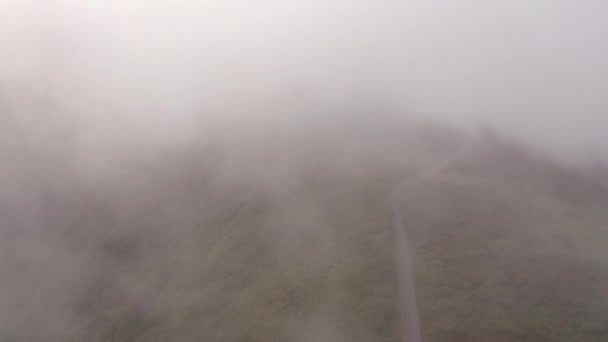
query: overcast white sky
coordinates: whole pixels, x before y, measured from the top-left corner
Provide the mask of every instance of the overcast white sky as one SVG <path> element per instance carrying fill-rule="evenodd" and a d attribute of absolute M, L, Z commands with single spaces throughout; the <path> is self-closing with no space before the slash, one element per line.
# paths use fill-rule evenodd
<path fill-rule="evenodd" d="M 410 23 L 404 48 L 411 57 L 404 66 L 412 71 L 408 76 L 415 99 L 422 109 L 458 117 L 466 114 L 478 117 L 490 117 L 504 127 L 509 127 L 512 131 L 556 148 L 581 151 L 604 149 L 608 143 L 608 54 L 608 2 L 595 0 L 577 1 L 551 0 L 515 1 L 462 1 L 421 0 L 413 2 L 406 20 Z"/>
<path fill-rule="evenodd" d="M 58 91 L 80 99 L 69 108 L 80 116 L 93 115 L 122 120 L 138 126 L 144 119 L 148 124 L 174 122 L 188 122 L 195 109 L 230 101 L 234 93 L 271 98 L 291 86 L 318 93 L 332 94 L 358 87 L 383 95 L 411 113 L 440 116 L 459 122 L 489 120 L 515 134 L 565 153 L 608 152 L 608 2 L 599 0 L 203 0 L 196 1 L 142 0 L 0 0 L 0 81 L 26 84 L 43 77 L 57 86 Z"/>

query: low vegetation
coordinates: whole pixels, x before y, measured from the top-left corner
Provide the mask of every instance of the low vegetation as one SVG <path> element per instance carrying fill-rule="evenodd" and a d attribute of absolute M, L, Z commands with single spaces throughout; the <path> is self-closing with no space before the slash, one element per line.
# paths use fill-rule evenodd
<path fill-rule="evenodd" d="M 236 134 L 221 133 L 204 141 L 111 159 L 108 167 L 94 172 L 64 171 L 27 184 L 32 194 L 20 203 L 15 196 L 9 201 L 21 211 L 6 217 L 4 234 L 13 247 L 3 250 L 1 303 L 10 303 L 10 314 L 0 316 L 1 340 L 14 341 L 401 341 L 402 321 L 395 267 L 389 197 L 392 187 L 443 158 L 473 139 L 448 127 L 387 116 L 308 121 L 297 125 Z M 403 207 L 416 264 L 416 282 L 426 341 L 604 341 L 608 336 L 608 195 L 586 174 L 549 161 L 513 144 L 487 137 L 464 158 L 433 179 L 417 185 L 405 195 Z M 29 173 L 23 173 L 19 184 L 25 187 Z"/>

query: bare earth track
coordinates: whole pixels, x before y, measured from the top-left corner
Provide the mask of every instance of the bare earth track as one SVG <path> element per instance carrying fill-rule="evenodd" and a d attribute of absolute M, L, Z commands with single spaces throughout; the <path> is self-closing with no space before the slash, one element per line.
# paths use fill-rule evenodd
<path fill-rule="evenodd" d="M 392 207 L 395 249 L 395 256 L 397 267 L 399 285 L 403 309 L 402 310 L 404 321 L 404 341 L 409 342 L 421 342 L 422 338 L 415 286 L 413 263 L 409 242 L 405 230 L 405 224 L 402 209 L 401 201 L 406 190 L 431 178 L 436 176 L 471 150 L 471 145 L 467 145 L 433 167 L 428 168 L 397 186 L 392 192 L 391 203 Z"/>

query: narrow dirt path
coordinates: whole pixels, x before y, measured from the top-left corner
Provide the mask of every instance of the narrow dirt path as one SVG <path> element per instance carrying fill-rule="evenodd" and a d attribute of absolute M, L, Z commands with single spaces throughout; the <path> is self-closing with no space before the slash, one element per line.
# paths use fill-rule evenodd
<path fill-rule="evenodd" d="M 395 254 L 402 305 L 402 310 L 404 321 L 404 342 L 421 342 L 422 338 L 415 286 L 413 263 L 412 254 L 406 232 L 406 226 L 403 214 L 401 202 L 406 191 L 410 188 L 436 176 L 456 161 L 460 159 L 471 150 L 472 144 L 467 145 L 437 164 L 404 181 L 392 191 L 391 201 L 393 216 L 393 221 L 395 250 Z"/>

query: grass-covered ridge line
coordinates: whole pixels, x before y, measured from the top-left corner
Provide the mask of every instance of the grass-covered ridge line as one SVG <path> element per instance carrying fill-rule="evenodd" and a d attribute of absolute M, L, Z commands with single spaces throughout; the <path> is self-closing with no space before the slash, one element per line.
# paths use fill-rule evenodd
<path fill-rule="evenodd" d="M 15 247 L 3 250 L 2 269 L 11 279 L 0 299 L 11 304 L 11 317 L 0 319 L 1 339 L 43 341 L 401 341 L 402 323 L 394 257 L 389 193 L 396 186 L 475 139 L 450 127 L 388 115 L 286 121 L 280 125 L 247 129 L 228 125 L 218 128 L 217 133 L 177 146 L 146 148 L 107 161 L 104 168 L 86 174 L 66 163 L 59 171 L 28 184 L 33 194 L 21 213 L 12 210 L 10 234 L 3 232 Z M 482 137 L 469 154 L 433 179 L 408 190 L 402 203 L 416 262 L 416 280 L 426 341 L 601 341 L 606 337 L 608 266 L 608 195 L 589 174 L 558 164 L 496 137 Z M 24 186 L 41 168 L 37 167 L 14 184 Z M 35 157 L 35 166 L 46 159 Z"/>

